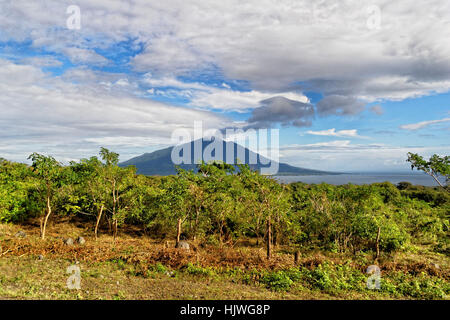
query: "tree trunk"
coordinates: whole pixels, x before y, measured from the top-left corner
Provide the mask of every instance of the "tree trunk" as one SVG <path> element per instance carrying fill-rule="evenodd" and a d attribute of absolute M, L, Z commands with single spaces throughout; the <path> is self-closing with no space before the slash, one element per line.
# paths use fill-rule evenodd
<path fill-rule="evenodd" d="M 278 237 L 277 230 L 276 226 L 273 227 L 272 238 L 272 242 L 274 247 L 276 248 L 277 246 L 277 239 Z"/>
<path fill-rule="evenodd" d="M 198 226 L 199 220 L 199 210 L 200 209 L 196 208 L 196 214 L 194 226 L 193 239 L 195 241 L 197 237 Z"/>
<path fill-rule="evenodd" d="M 176 245 L 177 248 L 179 243 L 180 242 L 181 230 L 182 219 L 180 218 L 178 219 L 177 228 Z"/>
<path fill-rule="evenodd" d="M 381 227 L 378 227 L 378 230 L 376 240 L 376 254 L 375 261 L 379 261 L 378 260 L 380 253 L 379 245 L 380 235 Z"/>
<path fill-rule="evenodd" d="M 300 251 L 298 250 L 296 250 L 294 254 L 294 264 L 297 265 L 299 264 L 300 256 Z"/>
<path fill-rule="evenodd" d="M 48 219 L 51 213 L 50 198 L 51 197 L 47 197 L 47 213 L 44 219 L 41 230 L 41 239 L 45 239 L 46 227 Z"/>
<path fill-rule="evenodd" d="M 280 235 L 279 234 L 279 230 L 280 220 L 279 215 L 277 215 L 275 220 L 276 224 L 273 229 L 273 245 L 276 249 L 278 245 L 280 238 L 279 240 Z"/>
<path fill-rule="evenodd" d="M 114 219 L 113 222 L 113 238 L 115 242 L 118 232 L 118 223 L 117 219 Z"/>
<path fill-rule="evenodd" d="M 224 233 L 223 229 L 224 227 L 224 223 L 222 220 L 218 223 L 220 224 L 219 231 L 219 239 L 220 245 L 222 248 L 222 246 L 224 242 Z"/>
<path fill-rule="evenodd" d="M 113 238 L 114 242 L 116 240 L 117 232 L 117 228 L 116 209 L 116 205 L 117 201 L 116 194 L 116 182 L 117 181 L 113 180 L 112 187 L 113 205 L 112 215 L 113 233 Z"/>
<path fill-rule="evenodd" d="M 98 230 L 99 222 L 100 222 L 102 214 L 104 207 L 104 205 L 102 205 L 97 218 L 95 229 L 95 237 L 97 240 Z"/>
<path fill-rule="evenodd" d="M 430 174 L 439 185 L 443 188 L 445 188 L 445 187 L 437 178 L 434 174 Z"/>
<path fill-rule="evenodd" d="M 267 221 L 267 259 L 269 259 L 271 258 L 272 250 L 272 242 L 271 227 L 271 223 L 270 216 Z"/>

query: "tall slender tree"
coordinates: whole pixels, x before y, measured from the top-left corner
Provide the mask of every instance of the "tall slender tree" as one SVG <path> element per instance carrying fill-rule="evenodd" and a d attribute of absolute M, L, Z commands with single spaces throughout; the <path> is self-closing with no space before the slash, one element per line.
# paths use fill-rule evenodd
<path fill-rule="evenodd" d="M 44 216 L 41 219 L 40 229 L 41 233 L 41 238 L 45 240 L 47 222 L 52 212 L 53 200 L 64 182 L 62 165 L 51 156 L 46 156 L 36 153 L 32 153 L 29 157 L 32 161 L 33 174 L 37 177 L 37 188 L 42 197 L 46 207 Z"/>
<path fill-rule="evenodd" d="M 441 182 L 439 176 L 443 176 L 446 180 L 446 184 L 450 179 L 450 156 L 440 156 L 435 154 L 427 161 L 421 156 L 417 154 L 412 153 L 408 153 L 408 157 L 407 161 L 411 163 L 411 169 L 416 169 L 424 172 L 432 177 L 441 187 L 445 188 L 444 183 Z M 447 191 L 450 191 L 448 188 Z"/>

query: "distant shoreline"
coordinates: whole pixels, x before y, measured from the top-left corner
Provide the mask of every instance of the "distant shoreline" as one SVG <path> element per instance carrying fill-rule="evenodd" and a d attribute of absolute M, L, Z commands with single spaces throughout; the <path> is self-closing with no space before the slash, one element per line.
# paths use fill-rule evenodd
<path fill-rule="evenodd" d="M 389 182 L 393 184 L 397 184 L 400 182 L 408 182 L 414 185 L 419 185 L 433 187 L 438 185 L 432 178 L 425 174 L 413 173 L 343 173 L 339 174 L 319 175 L 290 176 L 282 175 L 273 176 L 280 182 L 285 183 L 302 182 L 310 184 L 315 184 L 326 183 L 334 185 L 344 185 L 349 183 L 359 185 L 376 183 Z"/>

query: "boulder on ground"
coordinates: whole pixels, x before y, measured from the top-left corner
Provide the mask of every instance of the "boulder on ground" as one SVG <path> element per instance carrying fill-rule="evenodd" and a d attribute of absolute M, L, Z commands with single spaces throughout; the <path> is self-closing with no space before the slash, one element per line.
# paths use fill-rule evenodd
<path fill-rule="evenodd" d="M 27 236 L 25 232 L 23 231 L 18 231 L 15 235 L 15 237 L 20 238 L 25 238 Z"/>
<path fill-rule="evenodd" d="M 85 244 L 86 241 L 83 237 L 79 236 L 76 241 L 77 243 L 81 245 Z"/>
<path fill-rule="evenodd" d="M 178 248 L 188 250 L 190 249 L 190 246 L 188 242 L 186 241 L 180 241 L 176 244 L 176 248 Z"/>
<path fill-rule="evenodd" d="M 68 238 L 63 242 L 67 245 L 73 245 L 74 243 L 73 239 L 72 238 Z"/>

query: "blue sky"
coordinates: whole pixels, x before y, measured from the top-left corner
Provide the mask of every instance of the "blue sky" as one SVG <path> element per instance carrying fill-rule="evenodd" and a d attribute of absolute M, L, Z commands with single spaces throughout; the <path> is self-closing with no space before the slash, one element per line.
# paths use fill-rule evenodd
<path fill-rule="evenodd" d="M 234 0 L 224 3 L 207 4 L 198 0 L 151 3 L 141 0 L 92 1 L 82 0 L 75 3 L 81 11 L 79 17 L 66 12 L 69 2 L 33 1 L 16 1 L 2 4 L 0 15 L 0 157 L 23 162 L 34 151 L 52 155 L 65 162 L 97 154 L 101 145 L 121 153 L 122 160 L 170 145 L 173 131 L 182 128 L 192 130 L 194 121 L 203 121 L 205 128 L 276 128 L 280 130 L 280 160 L 293 165 L 316 169 L 340 171 L 407 171 L 406 152 L 411 151 L 428 156 L 435 153 L 448 155 L 450 146 L 450 4 L 444 0 L 429 5 L 404 1 L 372 1 L 380 10 L 375 13 L 354 0 L 309 3 L 305 1 L 250 1 L 244 6 Z M 80 28 L 70 28 L 79 19 Z"/>

